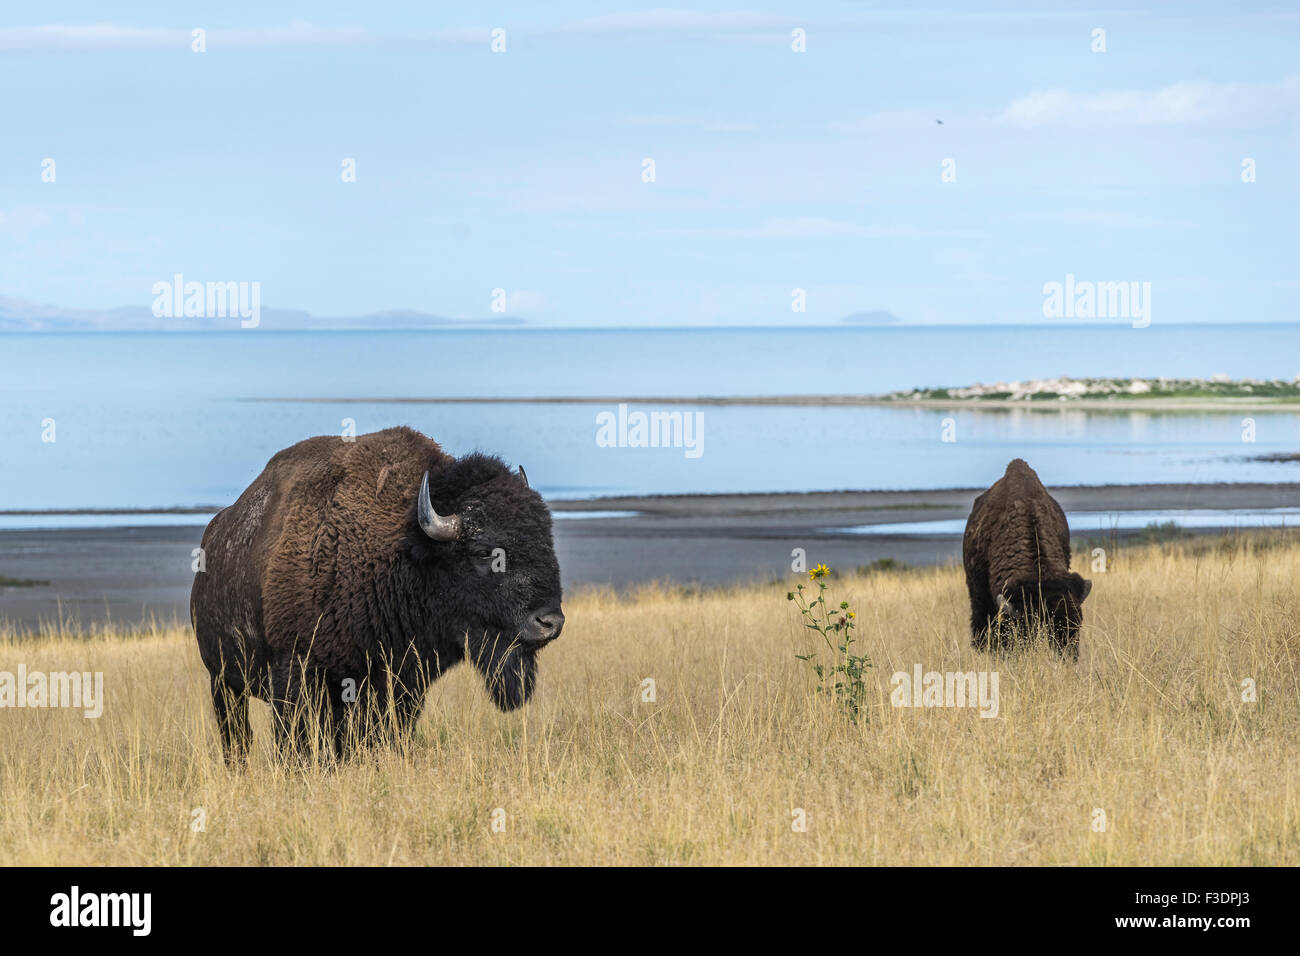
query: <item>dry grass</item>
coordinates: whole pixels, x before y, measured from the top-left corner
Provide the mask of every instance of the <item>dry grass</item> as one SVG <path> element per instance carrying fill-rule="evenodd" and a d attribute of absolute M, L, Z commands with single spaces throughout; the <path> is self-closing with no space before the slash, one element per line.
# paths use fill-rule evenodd
<path fill-rule="evenodd" d="M 96 721 L 65 710 L 0 710 L 0 861 L 27 864 L 1300 864 L 1300 598 L 1300 540 L 1272 538 L 1125 552 L 1095 583 L 1077 666 L 1039 647 L 993 660 L 967 647 L 965 592 L 958 568 L 832 579 L 832 594 L 859 609 L 862 645 L 876 662 L 867 724 L 850 725 L 816 695 L 794 653 L 807 647 L 783 583 L 699 594 L 652 588 L 630 599 L 589 591 L 566 601 L 566 635 L 543 654 L 541 692 L 523 712 L 502 716 L 492 708 L 476 675 L 460 668 L 435 685 L 412 747 L 357 757 L 337 769 L 285 769 L 272 757 L 267 707 L 255 704 L 256 751 L 246 772 L 230 773 L 220 760 L 204 673 L 187 630 L 0 639 L 0 670 L 103 670 L 108 705 Z M 917 664 L 938 671 L 998 670 L 1001 714 L 989 720 L 968 709 L 897 709 L 889 706 L 890 674 Z M 1240 684 L 1248 676 L 1257 682 L 1258 702 L 1243 703 Z M 657 703 L 641 702 L 642 679 L 656 680 Z M 807 811 L 807 832 L 792 830 L 792 807 Z M 1092 831 L 1093 808 L 1107 812 L 1107 832 Z M 505 810 L 505 833 L 491 831 L 493 808 Z M 194 808 L 207 812 L 204 833 L 190 829 Z"/>

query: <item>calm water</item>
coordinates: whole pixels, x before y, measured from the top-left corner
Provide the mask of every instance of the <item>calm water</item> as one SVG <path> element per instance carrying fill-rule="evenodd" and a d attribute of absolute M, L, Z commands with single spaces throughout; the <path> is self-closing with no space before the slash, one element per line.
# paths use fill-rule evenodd
<path fill-rule="evenodd" d="M 1187 529 L 1206 528 L 1295 528 L 1300 526 L 1300 508 L 1219 510 L 1203 509 L 1096 512 L 1066 512 L 1066 519 L 1073 534 L 1104 534 L 1112 530 L 1141 530 L 1153 524 L 1171 523 Z M 837 530 L 842 532 L 869 535 L 962 535 L 968 520 L 961 518 L 854 526 Z"/>
<path fill-rule="evenodd" d="M 956 411 L 956 443 L 940 442 L 943 411 L 898 408 L 703 407 L 702 455 L 689 459 L 682 449 L 598 448 L 596 416 L 604 406 L 258 403 L 248 398 L 318 397 L 622 395 L 653 396 L 875 393 L 913 387 L 1050 376 L 1210 376 L 1291 378 L 1300 372 L 1300 325 L 917 328 L 453 331 L 370 333 L 272 333 L 259 330 L 198 334 L 0 335 L 0 508 L 153 507 L 230 503 L 278 449 L 313 434 L 340 434 L 343 419 L 354 418 L 358 433 L 406 423 L 436 438 L 451 452 L 489 450 L 526 466 L 533 484 L 552 497 L 653 493 L 980 486 L 995 480 L 1010 457 L 1026 457 L 1048 484 L 1300 480 L 1300 466 L 1246 461 L 1253 454 L 1300 451 L 1300 413 L 1258 413 L 1256 443 L 1242 442 L 1242 414 L 1207 414 Z M 56 421 L 56 442 L 42 442 L 42 420 Z"/>

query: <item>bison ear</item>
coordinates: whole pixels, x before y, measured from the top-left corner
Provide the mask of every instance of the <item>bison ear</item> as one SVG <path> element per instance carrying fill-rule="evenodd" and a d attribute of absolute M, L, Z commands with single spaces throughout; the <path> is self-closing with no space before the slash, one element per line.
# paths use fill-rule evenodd
<path fill-rule="evenodd" d="M 519 477 L 525 489 L 529 487 L 529 482 L 524 469 L 521 464 L 518 468 Z"/>
<path fill-rule="evenodd" d="M 1070 585 L 1076 599 L 1081 604 L 1090 593 L 1092 586 L 1091 580 L 1085 579 L 1076 572 L 1071 574 Z"/>

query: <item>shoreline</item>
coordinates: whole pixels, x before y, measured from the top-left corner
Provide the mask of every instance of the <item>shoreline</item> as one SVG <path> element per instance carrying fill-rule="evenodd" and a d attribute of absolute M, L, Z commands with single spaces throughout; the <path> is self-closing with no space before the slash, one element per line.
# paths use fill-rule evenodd
<path fill-rule="evenodd" d="M 695 515 L 705 514 L 771 512 L 772 506 L 798 511 L 886 510 L 894 509 L 966 507 L 987 488 L 955 487 L 931 489 L 847 489 L 798 492 L 724 492 L 636 495 L 609 495 L 586 499 L 561 499 L 547 502 L 552 511 L 635 511 L 647 515 L 660 514 Z M 1049 489 L 1066 510 L 1157 510 L 1163 508 L 1207 508 L 1232 510 L 1300 505 L 1300 480 L 1288 482 L 1157 483 L 1053 486 Z M 1121 502 L 1110 508 L 1096 507 L 1107 502 Z M 1233 500 L 1224 504 L 1224 496 Z"/>
<path fill-rule="evenodd" d="M 699 516 L 708 514 L 770 512 L 773 506 L 793 511 L 821 511 L 911 509 L 950 507 L 956 502 L 973 500 L 984 488 L 951 487 L 930 489 L 840 489 L 775 492 L 696 492 L 659 494 L 603 495 L 593 497 L 545 499 L 551 512 L 570 513 L 621 511 L 647 515 Z M 1300 480 L 1288 482 L 1157 483 L 1053 486 L 1051 492 L 1059 499 L 1077 500 L 1080 506 L 1073 510 L 1092 510 L 1082 506 L 1126 497 L 1140 503 L 1108 510 L 1155 510 L 1173 507 L 1230 510 L 1286 506 L 1272 503 L 1281 496 L 1296 495 L 1288 504 L 1300 505 Z M 215 514 L 229 505 L 22 509 L 0 509 L 0 516 L 134 516 Z M 1223 505 L 1220 498 L 1226 494 L 1241 503 Z M 0 534 L 10 530 L 80 530 L 75 528 L 55 529 L 0 529 Z"/>
<path fill-rule="evenodd" d="M 965 520 L 980 489 L 919 490 L 620 496 L 549 502 L 556 514 L 596 513 L 581 520 L 556 519 L 554 533 L 565 589 L 608 586 L 622 593 L 653 582 L 686 587 L 715 587 L 764 580 L 796 579 L 791 569 L 791 550 L 804 548 L 809 566 L 823 562 L 834 568 L 858 568 L 883 560 L 914 567 L 959 562 L 961 534 L 854 534 L 849 527 L 923 520 Z M 204 525 L 163 524 L 142 526 L 0 530 L 0 579 L 50 583 L 0 587 L 0 621 L 24 631 L 69 620 L 73 629 L 110 621 L 130 625 L 151 619 L 187 621 L 193 549 L 199 546 Z M 1300 483 L 1058 486 L 1050 490 L 1066 511 L 1245 510 L 1300 506 Z M 1227 527 L 1188 529 L 1188 536 L 1231 532 Z M 1113 532 L 1115 540 L 1139 538 L 1142 530 Z"/>
<path fill-rule="evenodd" d="M 1300 411 L 1300 400 L 1281 398 L 1253 398 L 1181 399 L 1155 398 L 1023 400 L 966 398 L 962 399 L 896 399 L 856 395 L 772 395 L 768 396 L 549 396 L 420 397 L 416 396 L 366 397 L 352 396 L 328 397 L 243 397 L 237 401 L 256 403 L 303 404 L 406 404 L 490 405 L 501 404 L 544 405 L 663 405 L 759 407 L 884 407 L 938 409 L 971 408 L 976 409 L 1052 411 L 1077 410 L 1096 412 L 1166 411 L 1170 412 L 1245 411 Z"/>

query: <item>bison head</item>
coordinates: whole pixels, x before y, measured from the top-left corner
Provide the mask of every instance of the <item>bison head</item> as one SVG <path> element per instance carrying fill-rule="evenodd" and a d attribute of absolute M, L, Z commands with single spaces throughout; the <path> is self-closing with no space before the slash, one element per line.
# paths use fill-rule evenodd
<path fill-rule="evenodd" d="M 1077 660 L 1078 654 L 1078 634 L 1082 624 L 1082 603 L 1090 592 L 1092 584 L 1077 573 L 1071 572 L 1060 576 L 1041 579 L 1031 579 L 1009 582 L 998 596 L 999 614 L 1027 627 L 1037 622 L 1048 630 L 1058 648 L 1068 652 Z"/>
<path fill-rule="evenodd" d="M 502 710 L 512 710 L 527 702 L 535 686 L 537 651 L 560 635 L 564 621 L 558 563 L 554 552 L 550 514 L 540 495 L 529 487 L 523 470 L 511 471 L 499 458 L 475 454 L 426 471 L 412 510 L 413 557 L 423 569 L 432 601 L 432 610 L 442 633 L 464 642 L 464 650 L 482 674 L 493 699 Z"/>

